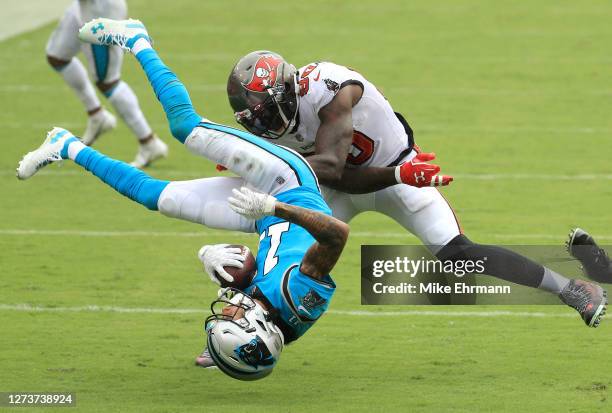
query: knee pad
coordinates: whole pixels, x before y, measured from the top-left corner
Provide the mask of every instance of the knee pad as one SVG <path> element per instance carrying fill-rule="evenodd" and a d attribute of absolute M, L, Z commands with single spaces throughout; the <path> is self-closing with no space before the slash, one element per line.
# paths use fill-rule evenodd
<path fill-rule="evenodd" d="M 207 224 L 205 219 L 207 212 L 210 213 L 199 197 L 189 190 L 175 187 L 173 187 L 162 193 L 158 202 L 159 211 L 164 215 L 169 217 L 181 219 L 206 225 Z"/>
<path fill-rule="evenodd" d="M 174 190 L 163 191 L 158 202 L 158 208 L 160 212 L 164 215 L 175 218 L 179 218 L 180 216 L 181 206 L 186 198 L 189 196 L 189 192 L 184 190 L 178 189 L 172 189 Z"/>
<path fill-rule="evenodd" d="M 161 195 L 158 202 L 158 209 L 163 215 L 196 223 L 212 228 L 248 232 L 254 232 L 255 228 L 254 221 L 246 218 L 234 212 L 229 208 L 225 199 L 212 199 L 204 200 L 192 191 L 175 186 L 171 186 L 169 190 L 165 190 Z"/>

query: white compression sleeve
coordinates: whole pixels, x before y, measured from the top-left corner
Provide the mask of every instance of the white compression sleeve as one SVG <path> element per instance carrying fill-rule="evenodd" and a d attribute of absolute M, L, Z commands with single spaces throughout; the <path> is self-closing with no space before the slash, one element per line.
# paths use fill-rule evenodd
<path fill-rule="evenodd" d="M 72 58 L 72 61 L 58 71 L 65 81 L 74 91 L 85 107 L 88 112 L 100 107 L 100 103 L 93 86 L 89 80 L 86 69 L 80 61 L 76 58 Z"/>

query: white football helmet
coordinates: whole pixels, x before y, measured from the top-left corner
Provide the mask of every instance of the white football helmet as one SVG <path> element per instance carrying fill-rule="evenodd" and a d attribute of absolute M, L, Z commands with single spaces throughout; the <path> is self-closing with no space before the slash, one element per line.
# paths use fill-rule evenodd
<path fill-rule="evenodd" d="M 231 377 L 241 380 L 255 380 L 263 378 L 271 373 L 279 358 L 284 345 L 284 338 L 282 332 L 271 320 L 270 314 L 250 296 L 238 290 L 227 287 L 211 305 L 212 314 L 206 319 L 205 326 L 207 334 L 208 349 L 213 360 L 218 368 Z M 244 310 L 244 317 L 234 320 L 232 315 L 222 314 L 218 309 L 230 305 Z"/>

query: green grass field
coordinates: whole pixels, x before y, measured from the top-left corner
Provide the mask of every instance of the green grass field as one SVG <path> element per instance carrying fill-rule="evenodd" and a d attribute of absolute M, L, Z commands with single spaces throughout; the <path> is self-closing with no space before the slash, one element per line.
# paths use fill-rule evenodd
<path fill-rule="evenodd" d="M 612 411 L 611 326 L 605 320 L 598 330 L 587 329 L 571 309 L 556 306 L 524 307 L 361 307 L 359 288 L 359 245 L 415 243 L 416 239 L 383 216 L 365 213 L 353 221 L 349 245 L 334 273 L 338 289 L 329 313 L 305 337 L 286 349 L 273 376 L 258 382 L 239 382 L 193 366 L 193 358 L 203 347 L 202 321 L 216 289 L 201 270 L 195 254 L 203 243 L 229 242 L 256 246 L 256 238 L 225 233 L 162 217 L 128 201 L 71 164 L 50 168 L 28 182 L 18 182 L 13 173 L 20 156 L 40 144 L 49 128 L 57 124 L 81 133 L 87 121 L 77 99 L 45 62 L 44 47 L 54 24 L 0 43 L 0 124 L 4 129 L 0 166 L 1 211 L 0 228 L 0 391 L 76 391 L 78 411 L 324 412 L 328 411 L 449 412 L 575 412 Z M 609 2 L 541 1 L 536 2 L 440 1 L 321 1 L 273 3 L 180 0 L 170 3 L 157 0 L 130 0 L 130 15 L 144 20 L 162 57 L 186 84 L 199 112 L 219 122 L 233 123 L 224 90 L 228 72 L 239 57 L 254 49 L 275 49 L 297 65 L 325 59 L 355 67 L 381 88 L 395 108 L 409 119 L 421 148 L 436 152 L 443 169 L 457 178 L 444 192 L 454 206 L 468 235 L 476 241 L 493 243 L 560 244 L 571 226 L 580 225 L 611 243 L 612 221 L 609 211 L 612 194 L 612 89 L 610 45 L 612 6 Z M 149 170 L 155 177 L 184 179 L 215 174 L 214 165 L 194 156 L 170 138 L 163 113 L 135 60 L 126 56 L 122 77 L 135 88 L 145 113 L 159 135 L 171 145 L 171 156 Z M 136 143 L 123 123 L 99 141 L 96 147 L 115 158 L 132 160 Z M 58 307 L 57 311 L 15 311 L 19 305 Z M 145 312 L 149 309 L 204 309 L 200 312 Z M 418 315 L 413 310 L 441 310 L 440 315 Z M 484 316 L 502 308 L 519 314 Z M 140 310 L 132 312 L 109 311 L 108 307 Z"/>

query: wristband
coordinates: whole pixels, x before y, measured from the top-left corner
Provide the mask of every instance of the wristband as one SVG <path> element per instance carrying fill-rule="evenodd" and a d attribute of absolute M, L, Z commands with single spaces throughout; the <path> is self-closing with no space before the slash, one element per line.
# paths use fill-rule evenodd
<path fill-rule="evenodd" d="M 404 165 L 402 164 L 395 167 L 395 178 L 398 184 L 402 184 L 403 182 L 401 178 L 401 165 Z"/>
<path fill-rule="evenodd" d="M 264 203 L 264 213 L 267 215 L 274 215 L 276 200 L 277 199 L 272 196 L 267 196 Z"/>

